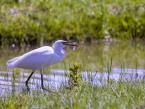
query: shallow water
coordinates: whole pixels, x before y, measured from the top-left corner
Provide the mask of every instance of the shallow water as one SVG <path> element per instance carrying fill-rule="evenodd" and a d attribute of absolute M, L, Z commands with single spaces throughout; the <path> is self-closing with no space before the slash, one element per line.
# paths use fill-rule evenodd
<path fill-rule="evenodd" d="M 78 48 L 74 51 L 70 48 L 66 48 L 66 58 L 61 62 L 52 66 L 49 66 L 49 70 L 46 70 L 44 76 L 44 83 L 46 88 L 49 88 L 53 90 L 58 90 L 63 87 L 68 85 L 69 78 L 64 74 L 69 72 L 67 70 L 75 63 L 77 63 L 81 65 L 81 71 L 82 79 L 87 82 L 91 85 L 99 86 L 107 84 L 108 79 L 109 79 L 115 82 L 119 81 L 120 79 L 126 81 L 133 81 L 145 79 L 145 48 L 144 44 L 140 42 L 135 44 L 131 42 L 125 42 L 115 41 L 117 42 L 109 43 L 97 42 L 97 43 L 90 45 L 86 45 L 80 44 Z M 30 73 L 26 73 L 29 71 L 24 71 L 18 70 L 16 71 L 20 73 L 13 73 L 12 71 L 8 71 L 6 68 L 6 61 L 12 58 L 20 55 L 26 52 L 32 50 L 30 49 L 21 49 L 23 50 L 12 49 L 10 50 L 4 49 L 1 50 L 0 59 L 0 84 L 1 96 L 7 95 L 11 94 L 15 92 L 22 92 L 26 89 L 25 84 L 25 82 Z M 30 80 L 29 85 L 31 88 L 31 90 L 41 90 L 40 83 L 40 76 L 39 72 L 33 74 L 33 76 Z M 110 72 L 109 74 L 106 72 Z M 52 72 L 51 74 L 49 73 Z"/>
<path fill-rule="evenodd" d="M 127 69 L 113 68 L 111 72 L 111 73 L 108 74 L 107 72 L 102 73 L 100 72 L 87 72 L 85 71 L 81 73 L 83 81 L 85 81 L 91 85 L 97 86 L 101 86 L 107 84 L 108 76 L 109 78 L 109 79 L 114 81 L 115 82 L 119 81 L 120 79 L 124 81 L 132 81 L 141 80 L 145 80 L 145 70 L 143 69 Z M 25 82 L 30 73 L 22 72 L 19 73 L 19 76 L 14 78 L 13 76 L 13 72 L 2 72 L 1 70 L 0 75 L 0 84 L 1 96 L 6 96 L 15 92 L 22 92 L 26 89 L 25 84 Z M 68 85 L 69 78 L 66 76 L 65 75 L 67 71 L 63 70 L 59 70 L 51 69 L 53 70 L 49 70 L 54 73 L 52 74 L 44 74 L 44 84 L 46 88 L 48 88 L 53 91 L 58 90 L 61 88 L 63 88 Z M 39 73 L 34 73 L 34 74 L 30 80 L 29 83 L 31 90 L 41 90 L 41 86 L 40 82 L 41 82 Z"/>

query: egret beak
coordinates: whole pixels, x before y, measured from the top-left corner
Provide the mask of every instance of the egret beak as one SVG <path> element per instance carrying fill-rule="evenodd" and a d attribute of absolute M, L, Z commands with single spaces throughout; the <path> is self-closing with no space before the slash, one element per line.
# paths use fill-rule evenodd
<path fill-rule="evenodd" d="M 66 45 L 73 46 L 77 46 L 79 45 L 75 42 L 64 41 L 63 44 Z"/>

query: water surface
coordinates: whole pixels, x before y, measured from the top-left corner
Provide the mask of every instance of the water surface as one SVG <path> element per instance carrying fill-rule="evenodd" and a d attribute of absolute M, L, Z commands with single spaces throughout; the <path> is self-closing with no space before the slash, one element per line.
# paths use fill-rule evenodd
<path fill-rule="evenodd" d="M 97 42 L 94 44 L 88 45 L 80 44 L 80 45 L 75 51 L 71 48 L 66 48 L 66 56 L 65 60 L 57 64 L 45 68 L 44 75 L 44 81 L 45 87 L 49 88 L 53 90 L 59 90 L 59 89 L 68 85 L 69 78 L 64 74 L 68 72 L 69 68 L 75 63 L 77 63 L 81 65 L 80 70 L 82 77 L 83 81 L 86 81 L 91 85 L 99 86 L 107 84 L 108 78 L 113 81 L 116 82 L 122 79 L 125 81 L 132 81 L 141 80 L 145 78 L 145 67 L 145 48 L 144 44 L 140 43 L 140 42 L 135 44 L 131 42 L 126 42 L 116 41 L 112 43 Z M 16 56 L 18 56 L 26 52 L 31 50 L 30 48 L 28 49 L 20 49 L 22 50 L 14 49 L 1 49 L 0 60 L 0 85 L 1 95 L 7 95 L 12 93 L 13 92 L 21 92 L 26 89 L 25 84 L 25 82 L 31 71 L 16 69 L 13 71 L 8 71 L 6 68 L 6 61 Z M 31 80 L 30 81 L 29 85 L 31 88 L 31 90 L 41 90 L 40 83 L 40 75 L 38 70 L 33 76 Z"/>
<path fill-rule="evenodd" d="M 99 72 L 86 72 L 88 71 L 81 72 L 82 80 L 87 82 L 89 84 L 94 86 L 98 86 L 106 85 L 108 81 L 108 78 L 113 81 L 116 82 L 120 80 L 127 81 L 131 81 L 144 80 L 145 82 L 145 70 L 143 69 L 127 69 L 113 68 L 111 72 L 112 73 L 104 72 L 105 73 Z M 6 72 L 2 71 L 4 72 L 0 72 L 0 84 L 1 96 L 12 94 L 14 92 L 22 92 L 25 90 L 26 90 L 25 82 L 28 77 L 30 74 L 31 73 L 21 72 L 15 77 L 12 75 L 16 72 Z M 69 77 L 65 76 L 68 71 L 62 70 L 55 70 L 53 69 L 49 71 L 54 73 L 52 74 L 45 74 L 44 77 L 44 83 L 45 87 L 51 89 L 49 90 L 57 91 L 61 88 L 64 88 L 68 86 Z M 31 89 L 31 91 L 34 90 L 41 90 L 41 84 L 40 75 L 38 72 L 33 75 L 29 82 L 29 85 Z"/>

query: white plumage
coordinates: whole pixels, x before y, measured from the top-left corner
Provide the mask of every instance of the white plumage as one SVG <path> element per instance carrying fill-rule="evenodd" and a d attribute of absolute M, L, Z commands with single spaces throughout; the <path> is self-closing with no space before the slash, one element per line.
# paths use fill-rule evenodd
<path fill-rule="evenodd" d="M 65 55 L 64 52 L 64 50 L 62 49 L 60 50 L 56 52 L 53 48 L 48 46 L 43 46 L 45 47 L 41 47 L 37 49 L 31 51 L 21 56 L 17 57 L 14 58 L 8 61 L 7 64 L 8 68 L 10 68 L 11 69 L 16 67 L 30 69 L 35 70 L 39 70 L 44 67 L 51 65 L 63 60 Z M 57 52 L 58 52 L 60 53 L 58 54 Z"/>

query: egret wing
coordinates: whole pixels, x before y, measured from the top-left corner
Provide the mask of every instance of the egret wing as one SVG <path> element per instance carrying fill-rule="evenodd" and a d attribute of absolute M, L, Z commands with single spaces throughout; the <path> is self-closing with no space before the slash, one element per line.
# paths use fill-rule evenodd
<path fill-rule="evenodd" d="M 13 65 L 13 67 L 27 68 L 30 69 L 39 69 L 43 67 L 46 63 L 48 63 L 49 60 L 50 62 L 53 56 L 53 52 L 54 52 L 52 48 L 48 46 L 43 46 L 45 47 L 41 47 L 37 49 L 31 51 L 23 55 L 12 59 L 8 61 L 9 65 L 11 65 L 9 64 Z"/>

